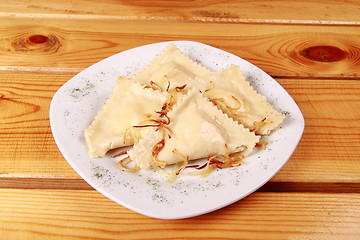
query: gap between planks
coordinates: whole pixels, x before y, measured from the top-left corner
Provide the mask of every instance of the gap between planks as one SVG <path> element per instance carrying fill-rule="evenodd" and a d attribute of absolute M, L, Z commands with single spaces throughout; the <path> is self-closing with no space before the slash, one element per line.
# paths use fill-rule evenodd
<path fill-rule="evenodd" d="M 15 73 L 13 74 L 21 73 L 44 74 L 62 74 L 75 75 L 86 69 L 84 68 L 79 68 L 57 67 L 35 67 L 13 66 L 0 66 L 0 73 Z M 273 78 L 294 79 L 314 79 L 337 80 L 360 80 L 360 76 L 357 74 L 343 74 L 339 75 L 333 74 L 323 74 L 319 73 L 315 75 L 311 74 L 303 74 L 299 73 L 295 74 L 287 73 L 286 74 L 282 73 L 275 73 L 268 72 Z"/>
<path fill-rule="evenodd" d="M 268 182 L 258 189 L 257 192 L 302 192 L 325 193 L 360 193 L 360 182 L 288 182 Z M 15 177 L 0 177 L 0 188 L 23 189 L 42 189 L 65 190 L 95 190 L 89 184 L 82 179 L 67 179 L 45 178 L 37 178 Z"/>

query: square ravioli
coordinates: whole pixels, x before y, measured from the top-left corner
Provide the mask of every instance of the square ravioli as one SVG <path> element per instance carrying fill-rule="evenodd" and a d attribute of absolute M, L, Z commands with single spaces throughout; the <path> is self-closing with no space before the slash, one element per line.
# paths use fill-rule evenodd
<path fill-rule="evenodd" d="M 132 127 L 142 121 L 149 118 L 153 118 L 158 115 L 154 111 L 160 110 L 166 97 L 163 93 L 149 88 L 145 88 L 130 79 L 123 77 L 119 77 L 111 96 L 91 124 L 85 131 L 85 138 L 89 149 L 88 153 L 92 158 L 102 157 L 110 150 L 116 148 L 132 145 L 135 141 Z"/>
<path fill-rule="evenodd" d="M 282 122 L 285 116 L 274 108 L 271 104 L 269 104 L 264 96 L 256 92 L 243 75 L 238 66 L 232 65 L 222 71 L 214 72 L 198 64 L 185 55 L 173 44 L 169 44 L 166 49 L 147 65 L 145 69 L 134 76 L 133 79 L 151 88 L 166 91 L 185 86 L 184 93 L 193 88 L 198 89 L 226 114 L 243 125 L 260 135 L 268 135 Z"/>
<path fill-rule="evenodd" d="M 162 128 L 151 127 L 153 131 L 149 131 L 144 135 L 141 138 L 128 153 L 131 160 L 135 161 L 138 167 L 142 168 L 157 167 L 162 167 L 181 162 L 186 163 L 191 160 L 223 155 L 227 156 L 233 153 L 239 153 L 243 156 L 247 156 L 253 149 L 260 138 L 241 125 L 226 116 L 196 89 L 194 89 L 181 99 L 172 110 L 168 112 L 167 117 L 170 121 Z"/>
<path fill-rule="evenodd" d="M 166 49 L 154 58 L 144 69 L 133 76 L 133 80 L 138 82 L 143 85 L 151 86 L 151 87 L 162 90 L 171 89 L 184 85 L 188 83 L 190 79 L 193 79 L 198 76 L 208 75 L 213 72 L 197 63 L 184 54 L 173 44 L 169 44 Z"/>
<path fill-rule="evenodd" d="M 219 72 L 214 73 L 207 76 L 199 77 L 195 80 L 189 82 L 189 87 L 191 87 L 191 83 L 198 84 L 194 87 L 203 86 L 209 84 L 207 89 L 201 89 L 204 93 L 205 96 L 230 117 L 242 124 L 259 135 L 268 135 L 282 122 L 285 117 L 285 115 L 276 110 L 272 105 L 268 103 L 266 97 L 256 92 L 247 80 L 246 80 L 239 67 L 231 64 L 229 67 Z M 197 82 L 203 82 L 200 84 Z"/>

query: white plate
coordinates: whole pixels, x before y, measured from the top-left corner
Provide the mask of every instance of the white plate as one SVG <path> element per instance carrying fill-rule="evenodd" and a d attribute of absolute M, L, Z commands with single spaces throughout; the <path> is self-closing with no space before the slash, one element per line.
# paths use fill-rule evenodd
<path fill-rule="evenodd" d="M 225 68 L 231 64 L 239 65 L 250 82 L 256 90 L 267 97 L 269 102 L 280 111 L 288 113 L 281 126 L 266 139 L 270 142 L 265 150 L 256 151 L 245 159 L 245 163 L 240 167 L 218 170 L 214 171 L 206 178 L 181 174 L 174 183 L 167 183 L 162 177 L 150 170 L 143 170 L 137 173 L 122 172 L 116 165 L 118 160 L 109 156 L 99 159 L 93 159 L 88 156 L 83 134 L 112 91 L 114 83 L 119 75 L 131 76 L 142 68 L 171 42 L 163 42 L 139 47 L 116 54 L 93 65 L 76 75 L 62 86 L 53 97 L 50 108 L 50 122 L 54 138 L 63 156 L 78 174 L 93 187 L 101 193 L 116 202 L 132 210 L 147 216 L 163 219 L 180 219 L 200 215 L 224 207 L 245 197 L 260 187 L 278 172 L 291 156 L 297 145 L 302 135 L 304 127 L 304 119 L 297 105 L 287 92 L 270 76 L 252 64 L 232 54 L 201 43 L 189 41 L 172 41 L 176 46 L 189 57 L 210 69 L 217 71 Z"/>

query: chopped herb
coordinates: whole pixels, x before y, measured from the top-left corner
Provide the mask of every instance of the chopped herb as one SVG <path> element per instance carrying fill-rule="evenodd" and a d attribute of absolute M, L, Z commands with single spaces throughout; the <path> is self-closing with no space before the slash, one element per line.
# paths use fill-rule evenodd
<path fill-rule="evenodd" d="M 286 111 L 281 112 L 285 115 L 290 115 L 290 112 Z"/>
<path fill-rule="evenodd" d="M 95 173 L 95 175 L 94 176 L 99 179 L 100 178 L 104 177 L 103 176 L 103 174 L 99 173 Z"/>

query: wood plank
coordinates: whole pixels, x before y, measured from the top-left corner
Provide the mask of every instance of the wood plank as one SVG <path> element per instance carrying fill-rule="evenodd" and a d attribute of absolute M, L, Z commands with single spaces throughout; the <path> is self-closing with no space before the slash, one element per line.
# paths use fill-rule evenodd
<path fill-rule="evenodd" d="M 287 164 L 271 181 L 276 182 L 298 182 L 359 183 L 360 160 L 360 128 L 358 124 L 360 117 L 359 109 L 360 105 L 360 81 L 352 80 L 304 79 L 278 79 L 279 83 L 288 91 L 299 105 L 304 115 L 306 123 L 305 132 L 297 149 Z M 48 112 L 51 98 L 56 90 L 73 75 L 33 74 L 27 73 L 15 74 L 1 73 L 0 78 L 0 105 L 1 109 L 0 114 L 0 177 L 33 178 L 81 179 L 62 157 L 54 141 L 50 130 Z"/>
<path fill-rule="evenodd" d="M 313 0 L 305 2 L 293 0 L 291 1 L 240 1 L 234 0 L 222 1 L 218 0 L 206 1 L 185 1 L 181 0 L 171 1 L 151 0 L 153 1 L 115 1 L 111 0 L 93 1 L 78 0 L 75 4 L 72 0 L 56 1 L 51 1 L 37 0 L 33 1 L 19 0 L 15 1 L 7 0 L 0 3 L 0 16 L 6 16 L 24 18 L 84 18 L 93 19 L 98 18 L 130 20 L 161 21 L 178 21 L 197 22 L 264 23 L 287 24 L 359 24 L 360 16 L 359 18 L 360 7 L 358 1 L 317 1 Z"/>
<path fill-rule="evenodd" d="M 292 157 L 296 161 L 289 161 L 279 174 L 274 177 L 273 181 L 291 181 L 296 180 L 321 182 L 332 181 L 333 177 L 332 174 L 336 175 L 336 178 L 345 181 L 350 178 L 359 183 L 360 178 L 360 174 L 354 175 L 350 173 L 354 168 L 359 173 L 360 146 L 358 140 L 360 136 L 360 125 L 359 127 L 360 113 L 358 110 L 360 106 L 360 86 L 358 81 L 354 81 L 318 80 L 299 81 L 299 80 L 288 79 L 286 80 L 279 80 L 282 85 L 292 96 L 298 104 L 305 118 L 305 129 L 303 137 L 298 147 Z"/>
<path fill-rule="evenodd" d="M 358 207 L 360 203 L 360 194 L 320 194 L 292 193 L 255 193 L 244 199 L 220 210 L 195 218 L 176 220 L 162 220 L 149 218 L 133 212 L 111 201 L 95 191 L 67 191 L 45 190 L 18 190 L 0 189 L 0 235 L 5 239 L 15 239 L 19 236 L 28 239 L 92 239 L 96 238 L 107 239 L 237 239 L 258 239 L 266 237 L 268 239 L 357 239 L 360 235 L 360 211 Z"/>
<path fill-rule="evenodd" d="M 56 176 L 62 178 L 67 177 L 78 176 L 65 161 L 55 144 L 50 128 L 49 115 L 50 101 L 56 90 L 72 76 L 66 75 L 55 75 L 11 74 L 0 74 L 0 142 L 0 158 L 1 160 L 0 175 L 16 176 L 41 175 L 45 174 L 50 177 Z"/>
<path fill-rule="evenodd" d="M 311 26 L 240 24 L 175 23 L 167 22 L 159 22 L 150 26 L 141 21 L 135 22 L 109 20 L 105 21 L 62 19 L 23 19 L 1 18 L 0 23 L 0 30 L 2 34 L 0 41 L 0 49 L 2 53 L 0 64 L 0 71 L 5 72 L 39 72 L 48 73 L 53 69 L 54 73 L 59 73 L 59 69 L 67 69 L 64 73 L 76 73 L 94 63 L 116 53 L 135 47 L 156 42 L 184 39 L 202 42 L 219 48 L 239 56 L 251 62 L 270 74 L 277 77 L 288 77 L 345 78 L 360 78 L 359 60 L 360 52 L 360 32 L 358 27 L 326 26 L 319 27 Z"/>

